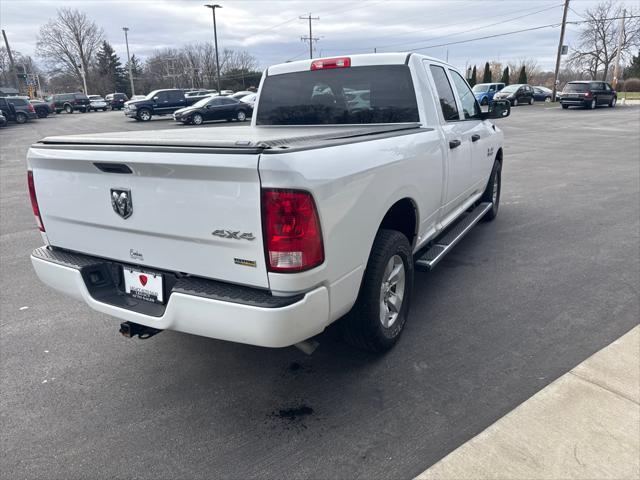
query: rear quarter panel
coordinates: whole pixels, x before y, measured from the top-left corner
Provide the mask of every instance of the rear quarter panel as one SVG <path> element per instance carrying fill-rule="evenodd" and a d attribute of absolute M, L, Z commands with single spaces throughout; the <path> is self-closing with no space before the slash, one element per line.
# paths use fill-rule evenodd
<path fill-rule="evenodd" d="M 323 148 L 280 154 L 262 154 L 259 166 L 262 188 L 288 188 L 306 190 L 313 194 L 319 213 L 325 249 L 325 262 L 311 271 L 294 274 L 269 273 L 270 289 L 275 292 L 305 291 L 319 284 L 327 286 L 330 292 L 331 322 L 349 311 L 357 297 L 362 277 L 376 233 L 386 213 L 393 204 L 404 198 L 410 198 L 417 208 L 418 225 L 422 231 L 426 228 L 425 221 L 429 211 L 437 211 L 441 203 L 443 170 L 440 132 L 424 128 L 417 133 Z"/>

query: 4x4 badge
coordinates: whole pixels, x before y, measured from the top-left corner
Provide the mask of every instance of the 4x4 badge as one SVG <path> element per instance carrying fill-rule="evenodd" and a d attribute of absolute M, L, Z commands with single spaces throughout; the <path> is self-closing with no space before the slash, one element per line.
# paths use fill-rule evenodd
<path fill-rule="evenodd" d="M 131 191 L 128 189 L 111 189 L 111 202 L 113 210 L 120 216 L 124 219 L 128 218 L 132 215 L 133 211 Z"/>
<path fill-rule="evenodd" d="M 255 239 L 255 236 L 250 232 L 246 232 L 234 231 L 218 229 L 212 232 L 212 235 L 217 236 L 224 238 L 234 239 L 241 240 L 247 240 L 251 241 Z"/>

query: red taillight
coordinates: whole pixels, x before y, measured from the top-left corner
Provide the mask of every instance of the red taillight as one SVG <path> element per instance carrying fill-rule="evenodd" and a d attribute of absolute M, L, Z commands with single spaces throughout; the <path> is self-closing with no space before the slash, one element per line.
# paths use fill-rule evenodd
<path fill-rule="evenodd" d="M 38 227 L 41 232 L 45 232 L 45 230 L 40 213 L 36 195 L 33 173 L 30 169 L 28 172 L 28 185 L 31 203 L 34 216 L 35 216 Z"/>
<path fill-rule="evenodd" d="M 592 93 L 588 91 L 584 94 L 585 98 L 586 96 L 587 98 L 592 96 Z"/>
<path fill-rule="evenodd" d="M 28 110 L 29 112 L 33 112 L 34 114 L 35 110 L 35 109 L 33 105 L 32 104 L 28 104 Z"/>
<path fill-rule="evenodd" d="M 262 215 L 265 246 L 268 267 L 271 272 L 297 272 L 310 269 L 319 265 L 324 261 L 323 243 L 319 220 L 314 200 L 310 193 L 302 191 L 265 189 L 262 193 Z"/>
<path fill-rule="evenodd" d="M 339 58 L 321 59 L 313 61 L 311 64 L 311 70 L 327 69 L 344 68 L 351 66 L 351 62 L 349 57 L 341 57 Z"/>

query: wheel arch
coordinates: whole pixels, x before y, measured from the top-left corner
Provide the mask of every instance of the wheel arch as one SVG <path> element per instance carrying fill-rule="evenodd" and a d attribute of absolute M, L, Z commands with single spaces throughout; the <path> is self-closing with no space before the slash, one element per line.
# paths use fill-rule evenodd
<path fill-rule="evenodd" d="M 407 238 L 410 244 L 413 248 L 418 232 L 419 216 L 417 204 L 411 197 L 405 197 L 398 200 L 388 208 L 377 230 L 384 229 L 396 230 L 404 234 Z"/>

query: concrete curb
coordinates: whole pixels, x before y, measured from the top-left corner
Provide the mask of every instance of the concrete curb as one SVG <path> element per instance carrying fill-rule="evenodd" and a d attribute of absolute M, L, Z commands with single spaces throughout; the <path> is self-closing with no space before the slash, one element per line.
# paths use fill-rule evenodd
<path fill-rule="evenodd" d="M 418 480 L 505 479 L 538 479 L 603 478 L 637 480 L 640 476 L 640 326 L 632 330 L 561 377 L 417 477 Z"/>

